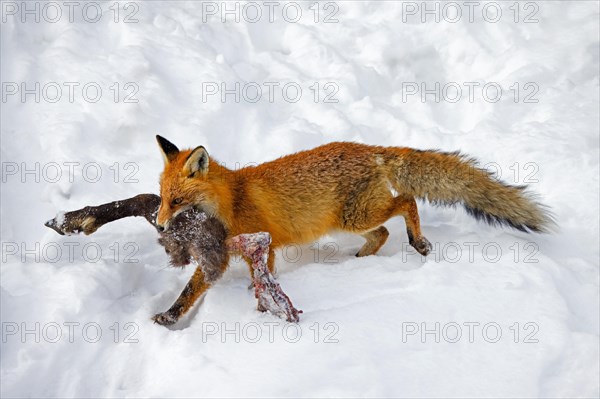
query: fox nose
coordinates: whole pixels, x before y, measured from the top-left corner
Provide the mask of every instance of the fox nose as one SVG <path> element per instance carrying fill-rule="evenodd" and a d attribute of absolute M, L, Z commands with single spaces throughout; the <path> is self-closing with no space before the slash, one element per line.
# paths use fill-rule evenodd
<path fill-rule="evenodd" d="M 165 231 L 165 227 L 161 225 L 158 225 L 157 223 L 157 228 L 159 232 L 163 232 Z"/>

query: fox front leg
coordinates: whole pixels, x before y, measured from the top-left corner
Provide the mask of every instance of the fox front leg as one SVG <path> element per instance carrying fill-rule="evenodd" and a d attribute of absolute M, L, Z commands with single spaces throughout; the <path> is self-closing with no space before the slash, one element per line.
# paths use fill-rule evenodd
<path fill-rule="evenodd" d="M 173 305 L 166 311 L 155 315 L 152 319 L 156 323 L 165 326 L 175 324 L 192 306 L 196 301 L 211 285 L 205 281 L 204 273 L 199 265 L 193 275 Z"/>
<path fill-rule="evenodd" d="M 211 238 L 217 238 L 216 232 L 215 235 L 204 237 L 203 242 L 199 236 L 192 240 L 188 243 L 190 255 L 198 265 L 193 275 L 173 305 L 167 311 L 155 315 L 152 319 L 157 323 L 163 325 L 171 325 L 177 322 L 194 304 L 200 296 L 204 293 L 224 274 L 229 262 L 229 257 L 225 246 L 211 246 Z M 205 231 L 211 231 L 211 223 L 203 225 L 208 229 Z M 182 235 L 185 231 L 179 231 Z M 218 244 L 218 242 L 212 242 L 212 244 Z M 177 231 L 170 233 L 177 234 Z"/>
<path fill-rule="evenodd" d="M 81 209 L 69 212 L 59 215 L 45 223 L 45 226 L 51 228 L 61 235 L 77 234 L 82 232 L 87 235 L 94 233 L 100 227 L 105 224 L 122 218 L 134 216 L 139 216 L 143 217 L 156 228 L 157 227 L 155 219 L 157 211 L 160 205 L 160 196 L 153 194 L 141 194 L 134 197 L 104 204 L 97 206 L 87 206 Z"/>

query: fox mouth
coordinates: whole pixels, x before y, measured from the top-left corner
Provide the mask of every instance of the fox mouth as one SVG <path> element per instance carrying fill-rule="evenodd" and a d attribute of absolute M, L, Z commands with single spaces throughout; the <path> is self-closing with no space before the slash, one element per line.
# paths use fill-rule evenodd
<path fill-rule="evenodd" d="M 180 214 L 190 209 L 194 208 L 194 205 L 190 204 L 189 205 L 185 205 L 179 208 L 172 216 L 167 223 L 171 223 L 169 222 Z"/>
<path fill-rule="evenodd" d="M 194 207 L 192 206 L 194 205 L 187 205 L 183 206 L 173 213 L 173 214 L 165 223 L 161 225 L 157 223 L 158 228 L 161 233 L 168 231 L 172 221 L 173 220 L 180 214 Z"/>

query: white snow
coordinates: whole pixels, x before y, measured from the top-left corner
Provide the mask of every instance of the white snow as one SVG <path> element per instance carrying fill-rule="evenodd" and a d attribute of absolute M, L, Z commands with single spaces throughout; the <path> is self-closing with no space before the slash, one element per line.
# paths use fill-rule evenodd
<path fill-rule="evenodd" d="M 501 2 L 501 21 L 488 23 L 480 14 L 485 5 L 491 19 L 498 3 L 480 3 L 469 22 L 469 9 L 461 1 L 459 21 L 443 3 L 438 4 L 442 18 L 437 24 L 429 14 L 422 23 L 422 2 L 358 1 L 278 3 L 271 23 L 268 8 L 260 1 L 261 21 L 219 21 L 226 3 L 170 1 L 136 2 L 96 2 L 87 8 L 88 21 L 101 6 L 102 18 L 93 24 L 81 17 L 85 2 L 74 8 L 72 23 L 65 3 L 55 2 L 62 11 L 60 18 L 43 2 L 26 2 L 46 15 L 21 14 L 23 2 L 2 1 L 2 142 L 1 393 L 3 397 L 259 397 L 391 397 L 599 397 L 599 3 L 595 1 Z M 408 247 L 404 223 L 399 217 L 387 223 L 391 237 L 376 257 L 355 258 L 361 237 L 337 235 L 277 253 L 278 280 L 297 308 L 304 310 L 299 324 L 290 326 L 271 315 L 257 312 L 246 264 L 238 260 L 185 319 L 170 329 L 152 323 L 149 317 L 168 308 L 182 290 L 193 269 L 172 270 L 152 228 L 142 218 L 113 222 L 90 236 L 60 236 L 42 224 L 62 209 L 70 210 L 158 190 L 158 177 L 163 163 L 153 135 L 160 134 L 182 147 L 205 146 L 211 155 L 233 169 L 337 140 L 465 152 L 499 173 L 505 182 L 529 185 L 555 213 L 561 231 L 548 235 L 531 235 L 489 227 L 470 219 L 463 211 L 420 205 L 422 229 L 436 251 L 425 260 Z M 437 82 L 447 101 L 436 102 L 433 93 L 423 95 L 421 84 L 431 91 Z M 290 20 L 298 3 L 304 13 L 296 24 L 281 17 L 284 4 Z M 39 81 L 39 103 L 31 92 L 21 101 L 22 88 L 34 91 Z M 220 89 L 233 90 L 239 82 L 240 102 Z M 286 101 L 298 88 L 303 90 L 298 102 Z M 498 84 L 503 88 L 500 101 L 492 102 Z M 98 86 L 102 91 L 98 102 L 85 101 L 95 97 Z M 469 101 L 469 82 L 477 82 Z M 339 22 L 322 22 L 330 14 Z M 252 103 L 259 87 L 263 97 Z M 256 15 L 247 7 L 246 20 Z M 452 103 L 460 89 L 462 100 Z M 127 95 L 139 101 L 127 104 Z"/>

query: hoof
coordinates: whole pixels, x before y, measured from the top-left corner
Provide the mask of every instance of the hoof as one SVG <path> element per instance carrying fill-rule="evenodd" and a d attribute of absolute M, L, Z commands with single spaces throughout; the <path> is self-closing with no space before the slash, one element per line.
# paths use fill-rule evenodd
<path fill-rule="evenodd" d="M 421 237 L 417 239 L 410 242 L 410 245 L 419 253 L 423 256 L 427 256 L 430 252 L 432 250 L 432 246 L 430 242 L 424 237 Z"/>
<path fill-rule="evenodd" d="M 155 323 L 165 326 L 172 325 L 176 323 L 177 322 L 177 318 L 176 318 L 167 312 L 163 312 L 163 313 L 156 314 L 152 319 Z"/>
<path fill-rule="evenodd" d="M 56 217 L 44 223 L 45 226 L 52 229 L 61 235 L 70 235 L 84 233 L 85 235 L 89 235 L 95 232 L 100 226 L 96 224 L 96 219 L 92 216 L 88 216 L 83 218 L 69 217 L 67 215 L 66 219 L 59 222 Z"/>
<path fill-rule="evenodd" d="M 51 219 L 44 223 L 45 226 L 52 229 L 61 235 L 65 235 L 65 234 L 60 228 L 55 218 Z"/>

